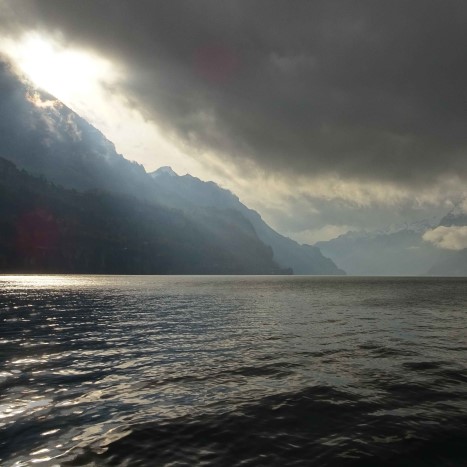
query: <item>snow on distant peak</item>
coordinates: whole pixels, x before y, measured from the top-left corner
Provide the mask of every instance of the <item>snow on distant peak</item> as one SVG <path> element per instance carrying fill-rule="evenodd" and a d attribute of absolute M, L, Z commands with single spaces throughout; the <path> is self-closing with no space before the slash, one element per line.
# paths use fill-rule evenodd
<path fill-rule="evenodd" d="M 413 222 L 408 222 L 397 224 L 391 224 L 379 229 L 371 230 L 361 229 L 363 230 L 350 230 L 347 232 L 336 238 L 358 239 L 365 238 L 375 238 L 382 235 L 390 235 L 406 231 L 410 231 L 415 233 L 422 234 L 438 225 L 440 221 L 439 216 L 434 216 L 429 218 L 417 220 Z"/>
<path fill-rule="evenodd" d="M 398 224 L 394 224 L 387 226 L 384 228 L 373 231 L 372 233 L 379 235 L 388 235 L 393 234 L 404 231 L 410 231 L 421 234 L 439 224 L 439 216 L 434 216 L 429 218 L 423 219 L 419 219 L 412 222 L 406 222 Z"/>
<path fill-rule="evenodd" d="M 174 176 L 178 176 L 178 174 L 169 166 L 163 166 L 158 169 L 150 174 L 153 178 L 163 175 Z"/>

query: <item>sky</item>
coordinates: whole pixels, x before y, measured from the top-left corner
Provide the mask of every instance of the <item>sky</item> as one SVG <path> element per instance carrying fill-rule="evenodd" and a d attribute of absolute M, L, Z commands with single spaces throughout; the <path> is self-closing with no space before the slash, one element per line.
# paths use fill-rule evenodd
<path fill-rule="evenodd" d="M 101 130 L 128 159 L 140 162 L 150 171 L 167 164 L 179 173 L 190 173 L 205 180 L 210 179 L 235 192 L 245 204 L 257 210 L 277 231 L 308 244 L 334 237 L 349 230 L 373 230 L 423 219 L 438 219 L 467 195 L 467 60 L 467 3 L 459 0 L 277 0 L 173 0 L 169 2 L 148 0 L 0 0 L 0 47 L 30 79 L 53 94 Z"/>

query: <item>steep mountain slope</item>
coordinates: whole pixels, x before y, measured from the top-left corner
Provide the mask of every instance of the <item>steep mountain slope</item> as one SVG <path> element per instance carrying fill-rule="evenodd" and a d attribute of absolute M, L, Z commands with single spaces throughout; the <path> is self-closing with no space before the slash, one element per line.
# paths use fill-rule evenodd
<path fill-rule="evenodd" d="M 189 176 L 183 177 L 183 183 L 172 187 L 161 182 L 163 178 L 175 176 L 167 168 L 159 172 L 165 176 L 156 181 L 146 173 L 143 167 L 127 160 L 115 151 L 114 146 L 97 130 L 55 98 L 22 82 L 12 73 L 7 64 L 0 61 L 0 156 L 13 162 L 20 168 L 67 188 L 72 188 L 80 191 L 97 190 L 122 195 L 130 195 L 139 200 L 183 209 L 185 218 L 204 231 L 216 236 L 224 235 L 224 248 L 234 251 L 238 232 L 254 239 L 259 239 L 274 250 L 274 258 L 284 270 L 291 267 L 298 273 L 323 274 L 342 274 L 329 259 L 323 257 L 318 249 L 313 247 L 304 247 L 278 234 L 265 224 L 258 214 L 242 205 L 237 198 L 211 182 L 206 183 Z"/>
<path fill-rule="evenodd" d="M 338 269 L 330 259 L 323 256 L 319 248 L 307 245 L 301 245 L 294 241 L 279 234 L 266 224 L 257 212 L 248 208 L 230 191 L 223 189 L 213 182 L 205 182 L 191 175 L 179 176 L 169 167 L 162 167 L 151 174 L 159 202 L 166 205 L 182 209 L 191 214 L 197 214 L 200 208 L 228 209 L 235 210 L 243 215 L 253 226 L 258 236 L 265 244 L 270 245 L 273 251 L 275 261 L 283 267 L 291 267 L 296 274 L 325 274 L 332 275 L 345 273 Z"/>
<path fill-rule="evenodd" d="M 143 198 L 151 199 L 150 182 L 144 169 L 141 165 L 129 161 L 116 152 L 114 145 L 109 141 L 96 129 L 54 97 L 23 83 L 10 70 L 8 65 L 0 60 L 0 156 L 12 161 L 21 169 L 25 169 L 32 174 L 43 175 L 49 180 L 65 187 L 80 190 L 97 189 L 134 195 Z"/>
<path fill-rule="evenodd" d="M 272 251 L 258 239 L 251 225 L 240 230 L 235 228 L 228 217 L 206 215 L 205 223 L 195 223 L 186 217 L 182 212 L 140 201 L 128 196 L 97 192 L 82 193 L 64 189 L 19 170 L 10 162 L 0 158 L 0 260 L 0 272 L 107 273 L 134 274 L 272 274 L 282 272 L 272 259 Z"/>

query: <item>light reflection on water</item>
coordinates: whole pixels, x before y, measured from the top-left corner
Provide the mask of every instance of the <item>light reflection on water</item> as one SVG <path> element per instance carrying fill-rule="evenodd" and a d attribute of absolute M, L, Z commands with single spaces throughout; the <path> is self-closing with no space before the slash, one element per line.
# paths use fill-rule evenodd
<path fill-rule="evenodd" d="M 382 445 L 397 453 L 405 436 L 426 439 L 436 435 L 429 427 L 442 425 L 461 433 L 467 411 L 466 336 L 465 305 L 467 301 L 466 279 L 257 277 L 111 276 L 0 276 L 1 359 L 0 386 L 0 464 L 5 465 L 49 464 L 73 459 L 80 453 L 98 463 L 154 465 L 155 455 L 161 464 L 177 461 L 198 464 L 209 444 L 215 454 L 210 465 L 226 465 L 227 447 L 217 439 L 223 434 L 240 445 L 238 463 L 278 465 L 296 452 L 298 464 L 310 465 L 310 456 L 316 456 L 317 465 L 341 465 L 342 459 L 387 456 Z M 184 432 L 191 424 L 215 430 L 213 434 L 199 438 L 198 431 Z M 258 445 L 254 450 L 242 435 L 246 429 Z M 154 452 L 155 438 L 168 440 Z M 316 418 L 323 421 L 319 428 L 305 421 Z M 192 446 L 188 455 L 180 443 Z M 125 440 L 140 447 L 129 449 Z"/>
<path fill-rule="evenodd" d="M 4 275 L 0 277 L 5 287 L 10 287 L 16 289 L 20 293 L 25 293 L 31 288 L 50 288 L 73 287 L 82 287 L 96 282 L 95 276 L 53 275 Z"/>

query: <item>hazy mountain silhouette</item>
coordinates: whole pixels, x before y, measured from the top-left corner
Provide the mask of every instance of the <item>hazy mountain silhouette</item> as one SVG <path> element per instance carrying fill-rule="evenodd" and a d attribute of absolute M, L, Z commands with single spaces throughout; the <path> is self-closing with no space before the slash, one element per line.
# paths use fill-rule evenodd
<path fill-rule="evenodd" d="M 467 249 L 465 248 L 461 250 L 443 250 L 443 255 L 439 257 L 429 270 L 428 273 L 431 275 L 454 276 L 467 276 Z M 445 216 L 440 221 L 439 226 L 448 227 L 454 227 L 452 228 L 467 226 L 467 213 L 461 207 L 462 202 Z"/>
<path fill-rule="evenodd" d="M 321 241 L 316 244 L 324 254 L 334 260 L 338 266 L 346 270 L 348 274 L 357 275 L 425 275 L 442 254 L 443 256 L 443 251 L 422 239 L 422 233 L 409 228 L 405 228 L 394 232 L 350 232 L 328 241 Z"/>
<path fill-rule="evenodd" d="M 141 201 L 133 197 L 102 192 L 81 192 L 66 189 L 18 170 L 12 163 L 0 157 L 0 271 L 5 272 L 105 273 L 136 274 L 275 274 L 283 272 L 272 259 L 272 251 L 258 239 L 251 225 L 240 229 L 233 225 L 228 216 L 211 216 L 206 212 L 204 222 L 194 222 L 180 211 Z"/>
<path fill-rule="evenodd" d="M 342 270 L 338 269 L 330 259 L 323 256 L 319 248 L 306 245 L 301 245 L 290 239 L 279 234 L 266 224 L 258 213 L 242 204 L 236 195 L 227 190 L 223 189 L 213 182 L 205 182 L 190 175 L 179 176 L 169 167 L 162 167 L 151 174 L 159 202 L 166 205 L 182 209 L 191 215 L 198 215 L 199 209 L 233 210 L 239 212 L 250 222 L 258 236 L 264 243 L 272 247 L 275 261 L 284 267 L 291 267 L 296 274 L 345 274 Z"/>
<path fill-rule="evenodd" d="M 152 254 L 164 248 L 164 242 L 158 244 L 159 232 L 155 227 L 160 215 L 170 227 L 170 235 L 179 239 L 181 244 L 190 245 L 190 254 L 182 248 L 177 253 L 175 240 L 167 250 L 174 256 L 172 266 L 166 268 L 164 272 L 209 273 L 264 273 L 291 272 L 315 274 L 338 274 L 342 272 L 315 247 L 300 246 L 295 242 L 280 235 L 264 223 L 258 213 L 247 208 L 235 196 L 211 182 L 203 182 L 190 176 L 178 177 L 165 168 L 159 171 L 161 177 L 149 176 L 141 165 L 126 160 L 99 131 L 54 97 L 24 83 L 11 71 L 7 63 L 0 62 L 0 155 L 28 173 L 45 178 L 43 188 L 48 194 L 45 210 L 58 208 L 58 199 L 52 195 L 46 181 L 64 187 L 62 212 L 76 208 L 82 214 L 78 215 L 77 234 L 81 239 L 90 238 L 78 229 L 88 224 L 84 216 L 93 213 L 90 198 L 83 199 L 81 194 L 95 189 L 94 200 L 102 209 L 93 221 L 97 226 L 92 236 L 102 232 L 101 241 L 95 244 L 95 251 L 105 249 L 105 239 L 116 244 L 130 265 L 131 254 L 142 254 L 137 245 L 141 240 L 126 219 L 132 218 L 132 209 L 139 214 L 133 221 L 140 229 L 155 236 Z M 99 216 L 111 225 L 118 223 L 132 241 L 119 243 L 105 225 L 96 221 Z M 34 203 L 27 204 L 22 194 L 11 186 L 7 192 L 12 206 L 22 205 L 25 210 L 35 210 Z M 35 178 L 15 176 L 20 184 L 25 184 L 25 193 L 39 192 Z M 138 267 L 120 266 L 115 269 L 106 262 L 105 272 L 139 271 Z M 221 259 L 215 260 L 201 246 L 210 244 Z M 202 253 L 206 255 L 206 264 L 202 267 L 193 258 Z M 3 227 L 13 229 L 14 213 L 9 211 L 11 217 Z M 140 266 L 142 272 L 154 271 L 154 266 Z M 84 269 L 88 272 L 100 269 L 95 265 Z M 116 214 L 120 209 L 123 217 L 117 221 Z M 190 242 L 188 236 L 187 225 L 193 234 Z M 175 233 L 177 224 L 185 233 Z M 72 194 L 69 188 L 82 192 Z M 186 265 L 180 264 L 185 254 Z M 173 184 L 163 182 L 167 177 Z M 146 236 L 143 242 L 149 242 L 150 237 Z M 63 190 L 55 185 L 56 192 Z"/>
<path fill-rule="evenodd" d="M 425 232 L 441 227 L 462 227 L 467 225 L 467 215 L 462 210 L 455 208 L 448 213 L 438 222 L 431 220 L 418 222 L 398 228 L 385 231 L 363 232 L 350 232 L 328 241 L 319 242 L 316 244 L 324 254 L 334 260 L 338 266 L 344 268 L 348 274 L 357 275 L 423 275 L 446 276 L 462 276 L 467 275 L 467 249 L 459 250 L 451 250 L 423 239 Z"/>

